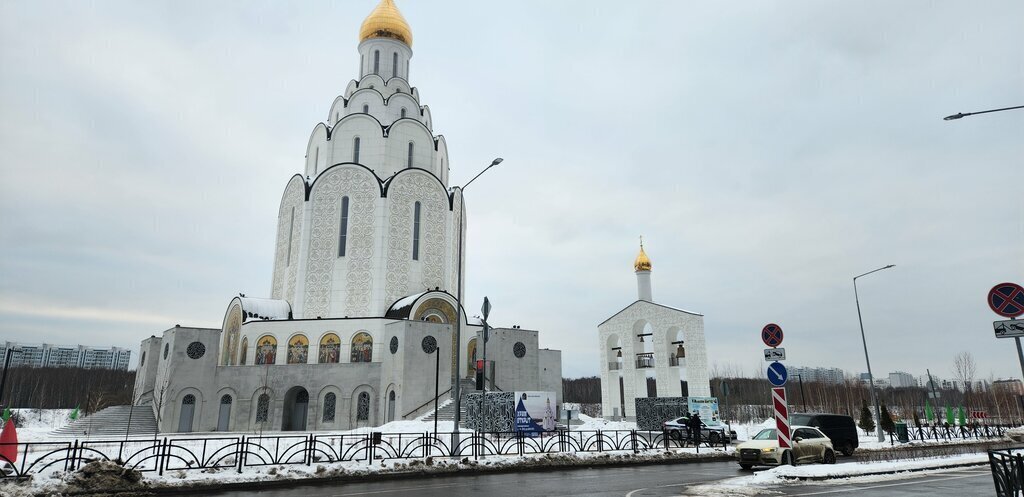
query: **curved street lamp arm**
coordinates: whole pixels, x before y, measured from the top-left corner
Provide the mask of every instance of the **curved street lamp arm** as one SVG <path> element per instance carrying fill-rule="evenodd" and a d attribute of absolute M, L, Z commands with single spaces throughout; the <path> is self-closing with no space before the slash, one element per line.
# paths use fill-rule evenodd
<path fill-rule="evenodd" d="M 1024 106 L 1014 106 L 1005 108 L 995 109 L 975 112 L 963 113 L 959 113 L 952 115 L 942 118 L 947 121 L 956 120 L 965 117 L 973 115 L 996 112 L 1018 109 L 1024 108 Z"/>

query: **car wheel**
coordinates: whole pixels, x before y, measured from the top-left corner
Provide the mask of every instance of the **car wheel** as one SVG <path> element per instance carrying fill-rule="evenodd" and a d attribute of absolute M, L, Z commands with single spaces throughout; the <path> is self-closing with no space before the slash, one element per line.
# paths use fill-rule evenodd
<path fill-rule="evenodd" d="M 790 451 L 785 451 L 782 456 L 781 461 L 781 465 L 796 466 L 795 462 Z"/>
<path fill-rule="evenodd" d="M 852 442 L 846 441 L 843 445 L 840 450 L 843 455 L 849 457 L 854 453 L 854 448 Z"/>
<path fill-rule="evenodd" d="M 741 469 L 745 470 L 749 470 L 754 466 L 751 464 L 740 464 Z"/>
<path fill-rule="evenodd" d="M 822 462 L 825 464 L 836 464 L 836 456 L 834 451 L 827 449 L 823 456 Z"/>
<path fill-rule="evenodd" d="M 709 442 L 713 445 L 715 445 L 719 444 L 721 440 L 721 435 L 717 432 L 711 432 L 708 437 Z"/>

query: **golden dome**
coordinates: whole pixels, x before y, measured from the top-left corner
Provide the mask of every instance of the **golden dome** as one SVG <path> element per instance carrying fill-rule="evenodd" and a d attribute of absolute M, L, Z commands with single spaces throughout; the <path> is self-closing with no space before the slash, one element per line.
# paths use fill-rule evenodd
<path fill-rule="evenodd" d="M 373 10 L 363 22 L 360 29 L 360 42 L 373 38 L 390 38 L 402 42 L 411 47 L 412 43 L 412 35 L 410 27 L 392 0 L 382 0 L 378 6 Z"/>
<path fill-rule="evenodd" d="M 634 262 L 634 267 L 635 271 L 651 271 L 652 266 L 649 258 L 643 249 L 643 245 L 641 241 L 640 251 L 636 258 Z"/>

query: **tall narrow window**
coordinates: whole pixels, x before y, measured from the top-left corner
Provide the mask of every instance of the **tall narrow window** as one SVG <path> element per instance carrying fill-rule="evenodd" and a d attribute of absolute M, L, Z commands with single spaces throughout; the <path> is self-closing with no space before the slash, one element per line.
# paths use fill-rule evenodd
<path fill-rule="evenodd" d="M 397 53 L 393 53 L 392 73 L 392 77 L 398 76 L 397 71 L 398 73 L 398 55 Z"/>
<path fill-rule="evenodd" d="M 360 146 L 361 141 L 359 137 L 355 137 L 353 140 L 353 162 L 357 163 L 359 162 Z"/>
<path fill-rule="evenodd" d="M 360 57 L 360 62 L 361 72 L 362 70 L 361 76 L 366 73 L 365 72 L 365 55 L 361 54 Z"/>
<path fill-rule="evenodd" d="M 363 113 L 368 114 L 369 112 L 369 106 L 365 104 L 364 103 L 362 110 Z"/>
<path fill-rule="evenodd" d="M 421 208 L 421 203 L 417 201 L 414 205 L 414 215 L 413 238 L 413 245 L 412 260 L 419 260 L 420 230 Z"/>
<path fill-rule="evenodd" d="M 338 256 L 341 257 L 346 256 L 347 229 L 349 212 L 349 197 L 346 196 L 342 198 L 339 237 L 339 249 Z"/>
<path fill-rule="evenodd" d="M 400 116 L 401 118 L 405 118 L 407 114 L 407 111 L 405 107 L 401 108 Z"/>
<path fill-rule="evenodd" d="M 379 74 L 380 53 L 378 49 L 377 51 L 374 52 L 374 71 L 373 69 L 374 74 Z"/>
<path fill-rule="evenodd" d="M 318 161 L 319 163 L 318 157 L 318 153 L 319 151 L 318 146 L 315 150 L 314 167 L 314 174 L 315 176 L 318 172 Z"/>
<path fill-rule="evenodd" d="M 290 266 L 291 262 L 291 249 L 294 231 L 295 209 L 294 205 L 291 209 L 289 228 L 288 246 L 287 253 L 287 259 L 286 266 Z"/>
<path fill-rule="evenodd" d="M 414 142 L 409 142 L 408 147 L 407 167 L 412 169 L 413 165 Z"/>

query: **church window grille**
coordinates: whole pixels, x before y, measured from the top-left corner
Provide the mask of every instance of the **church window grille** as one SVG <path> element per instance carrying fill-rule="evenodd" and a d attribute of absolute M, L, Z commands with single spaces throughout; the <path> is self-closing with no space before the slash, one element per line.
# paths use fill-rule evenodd
<path fill-rule="evenodd" d="M 196 401 L 195 395 L 189 394 L 185 396 L 184 397 L 182 401 L 182 405 L 194 405 Z"/>
<path fill-rule="evenodd" d="M 256 422 L 267 422 L 269 415 L 269 395 L 265 393 L 259 396 L 257 405 L 256 418 Z"/>
<path fill-rule="evenodd" d="M 407 167 L 412 169 L 413 165 L 414 144 L 413 142 L 409 142 L 408 146 L 407 163 Z"/>
<path fill-rule="evenodd" d="M 192 359 L 199 359 L 203 357 L 206 350 L 205 345 L 200 342 L 196 341 L 189 344 L 186 350 L 187 355 Z"/>
<path fill-rule="evenodd" d="M 369 108 L 368 104 L 364 104 L 362 110 L 363 113 L 368 114 L 369 112 Z"/>
<path fill-rule="evenodd" d="M 338 256 L 342 257 L 346 255 L 347 232 L 349 213 L 349 197 L 346 196 L 342 198 L 341 207 L 341 213 L 339 233 L 339 249 Z"/>
<path fill-rule="evenodd" d="M 398 350 L 399 342 L 397 337 L 393 336 L 390 341 L 389 345 L 389 349 L 391 353 L 392 354 L 396 354 Z"/>
<path fill-rule="evenodd" d="M 232 397 L 226 394 L 222 396 L 220 400 L 220 404 L 225 405 L 231 405 L 233 401 Z"/>
<path fill-rule="evenodd" d="M 357 414 L 357 421 L 367 421 L 369 417 L 370 398 L 369 393 L 365 392 L 361 392 L 358 397 Z"/>
<path fill-rule="evenodd" d="M 379 74 L 380 53 L 378 49 L 374 53 L 374 66 L 373 73 L 375 74 Z"/>
<path fill-rule="evenodd" d="M 291 248 L 294 231 L 295 209 L 294 205 L 291 209 L 289 227 L 288 246 L 287 253 L 286 266 L 290 266 L 291 262 Z"/>
<path fill-rule="evenodd" d="M 322 416 L 322 422 L 335 422 L 335 417 L 337 400 L 335 393 L 329 393 L 325 396 Z"/>
<path fill-rule="evenodd" d="M 392 68 L 392 76 L 398 76 L 398 55 L 397 53 L 393 53 Z"/>
<path fill-rule="evenodd" d="M 421 203 L 417 201 L 414 205 L 414 216 L 412 258 L 414 260 L 419 260 L 420 236 Z"/>
<path fill-rule="evenodd" d="M 353 142 L 353 162 L 358 163 L 359 161 L 360 149 L 361 141 L 360 137 L 354 137 Z"/>
<path fill-rule="evenodd" d="M 401 118 L 405 118 L 407 114 L 407 109 L 403 107 L 402 109 L 401 107 L 400 116 Z"/>
<path fill-rule="evenodd" d="M 424 352 L 428 354 L 434 353 L 437 349 L 437 341 L 433 336 L 427 335 L 421 341 L 421 347 Z"/>
<path fill-rule="evenodd" d="M 514 357 L 522 359 L 526 354 L 526 347 L 524 343 L 520 342 L 515 342 L 513 349 Z"/>

